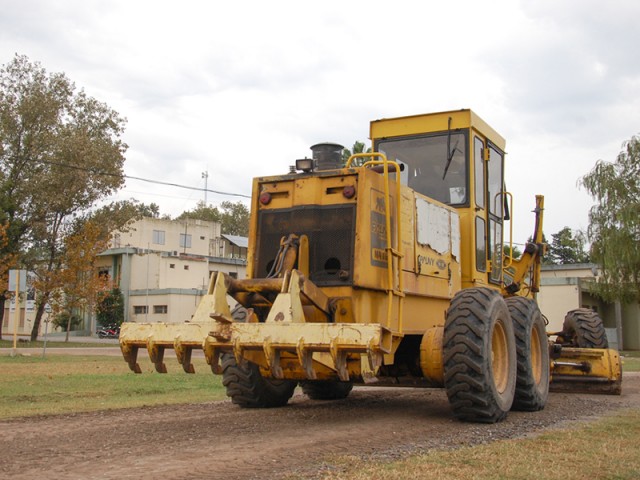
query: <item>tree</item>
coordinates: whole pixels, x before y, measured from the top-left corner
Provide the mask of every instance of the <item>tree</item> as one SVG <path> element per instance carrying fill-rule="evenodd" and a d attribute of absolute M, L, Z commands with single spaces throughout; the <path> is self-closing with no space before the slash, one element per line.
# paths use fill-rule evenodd
<path fill-rule="evenodd" d="M 60 257 L 60 266 L 56 269 L 42 272 L 36 271 L 37 279 L 34 283 L 34 287 L 38 290 L 48 292 L 47 300 L 51 307 L 54 318 L 64 317 L 69 322 L 66 326 L 67 338 L 75 317 L 81 317 L 81 313 L 87 311 L 93 311 L 99 294 L 111 288 L 110 279 L 100 275 L 96 265 L 97 255 L 107 248 L 108 236 L 105 236 L 101 226 L 90 220 L 77 222 L 74 232 L 66 237 Z"/>
<path fill-rule="evenodd" d="M 513 250 L 512 252 L 511 247 L 509 244 L 505 244 L 504 243 L 503 248 L 504 255 L 509 256 L 510 256 L 515 259 L 517 259 L 521 257 L 522 253 L 520 249 L 517 245 L 513 244 Z"/>
<path fill-rule="evenodd" d="M 204 201 L 199 201 L 195 209 L 190 211 L 186 211 L 179 215 L 176 219 L 180 220 L 191 219 L 196 219 L 200 220 L 220 223 L 221 214 L 218 208 L 212 205 L 206 205 Z"/>
<path fill-rule="evenodd" d="M 591 259 L 600 266 L 601 273 L 595 286 L 598 294 L 607 301 L 640 301 L 640 136 L 633 136 L 630 140 L 624 143 L 621 151 L 614 162 L 598 161 L 593 169 L 581 179 L 581 183 L 597 202 L 590 210 L 588 233 L 591 244 Z"/>
<path fill-rule="evenodd" d="M 137 213 L 142 217 L 160 218 L 159 206 L 154 203 L 147 205 L 143 203 L 139 203 L 141 204 L 137 204 L 137 208 L 138 212 Z"/>
<path fill-rule="evenodd" d="M 229 235 L 248 236 L 250 212 L 246 205 L 239 201 L 235 203 L 229 201 L 225 201 L 221 203 L 222 214 L 221 212 L 221 232 Z"/>
<path fill-rule="evenodd" d="M 550 264 L 568 264 L 585 263 L 589 262 L 589 255 L 585 250 L 586 238 L 584 233 L 579 231 L 574 232 L 569 227 L 565 227 L 558 232 L 551 235 L 552 241 L 549 247 L 548 252 L 545 258 L 545 263 Z"/>
<path fill-rule="evenodd" d="M 49 74 L 37 63 L 31 63 L 26 56 L 16 55 L 12 61 L 0 69 L 0 222 L 8 225 L 8 245 L 2 253 L 17 255 L 20 267 L 39 272 L 44 285 L 53 284 L 50 275 L 61 267 L 64 239 L 73 232 L 74 220 L 92 209 L 97 201 L 110 195 L 124 184 L 123 170 L 124 156 L 127 145 L 120 140 L 126 121 L 106 105 L 80 91 L 76 92 L 75 85 L 62 73 Z M 42 290 L 31 337 L 36 339 L 44 308 L 52 291 Z"/>
<path fill-rule="evenodd" d="M 109 291 L 103 293 L 99 296 L 96 311 L 97 317 L 97 321 L 101 326 L 120 325 L 124 322 L 124 298 L 120 289 L 116 287 Z"/>
<path fill-rule="evenodd" d="M 344 148 L 342 152 L 342 160 L 345 165 L 349 158 L 353 154 L 365 153 L 369 153 L 372 151 L 371 148 L 365 149 L 365 143 L 359 141 L 355 141 L 352 149 Z M 353 160 L 352 166 L 360 166 L 365 163 L 368 159 L 364 158 L 358 158 Z"/>
<path fill-rule="evenodd" d="M 247 236 L 249 228 L 250 211 L 246 205 L 240 201 L 236 202 L 224 201 L 220 204 L 220 208 L 212 205 L 207 205 L 201 200 L 194 210 L 184 212 L 176 218 L 180 220 L 189 219 L 196 219 L 220 223 L 222 233 L 232 235 Z"/>
<path fill-rule="evenodd" d="M 15 255 L 7 252 L 8 242 L 8 237 L 7 233 L 8 227 L 6 224 L 0 224 L 0 338 L 2 338 L 3 315 L 8 292 L 8 277 L 9 271 L 13 266 L 15 262 Z"/>

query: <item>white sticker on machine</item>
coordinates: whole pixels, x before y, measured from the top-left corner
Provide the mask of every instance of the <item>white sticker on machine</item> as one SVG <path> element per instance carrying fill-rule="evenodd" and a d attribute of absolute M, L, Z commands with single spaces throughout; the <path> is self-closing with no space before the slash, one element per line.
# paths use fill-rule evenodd
<path fill-rule="evenodd" d="M 460 234 L 459 217 L 457 213 L 446 208 L 429 202 L 421 198 L 416 198 L 417 236 L 417 242 L 424 246 L 428 246 L 441 255 L 451 252 L 454 257 L 459 259 L 460 249 Z"/>

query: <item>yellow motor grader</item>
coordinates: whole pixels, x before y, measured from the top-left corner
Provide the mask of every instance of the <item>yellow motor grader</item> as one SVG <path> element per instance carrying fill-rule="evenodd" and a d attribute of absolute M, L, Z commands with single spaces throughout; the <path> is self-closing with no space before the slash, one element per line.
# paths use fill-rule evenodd
<path fill-rule="evenodd" d="M 275 407 L 287 404 L 297 385 L 312 399 L 345 399 L 354 385 L 436 387 L 445 388 L 454 415 L 461 420 L 492 423 L 503 419 L 511 409 L 537 411 L 546 405 L 550 384 L 620 393 L 621 369 L 618 352 L 608 349 L 602 321 L 594 312 L 579 309 L 568 313 L 563 330 L 550 337 L 535 298 L 540 282 L 540 263 L 546 247 L 542 241 L 543 197 L 536 197 L 534 234 L 519 259 L 505 253 L 505 232 L 513 197 L 504 189 L 504 139 L 470 109 L 371 121 L 370 130 L 373 153 L 353 155 L 344 165 L 341 145 L 328 143 L 312 146 L 313 157 L 298 160 L 289 174 L 254 178 L 246 280 L 216 273 L 192 320 L 184 324 L 124 323 L 119 339 L 124 358 L 134 372 L 141 373 L 136 354 L 144 346 L 159 373 L 166 372 L 164 349 L 172 348 L 185 371 L 193 373 L 192 349 L 202 349 L 214 374 L 221 374 L 229 397 L 241 407 Z"/>

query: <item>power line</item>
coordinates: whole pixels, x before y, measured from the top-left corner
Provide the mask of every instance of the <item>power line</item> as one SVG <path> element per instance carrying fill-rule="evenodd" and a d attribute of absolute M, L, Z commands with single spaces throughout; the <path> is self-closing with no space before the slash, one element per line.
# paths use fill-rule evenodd
<path fill-rule="evenodd" d="M 219 191 L 206 188 L 195 187 L 168 182 L 161 181 L 123 174 L 122 175 L 109 172 L 100 171 L 95 169 L 62 163 L 49 161 L 40 161 L 45 164 L 85 171 L 98 175 L 117 177 L 122 177 L 128 179 L 136 180 L 154 184 L 169 186 L 186 189 L 199 191 L 203 191 L 221 195 L 241 197 L 250 199 L 252 197 L 244 194 Z"/>

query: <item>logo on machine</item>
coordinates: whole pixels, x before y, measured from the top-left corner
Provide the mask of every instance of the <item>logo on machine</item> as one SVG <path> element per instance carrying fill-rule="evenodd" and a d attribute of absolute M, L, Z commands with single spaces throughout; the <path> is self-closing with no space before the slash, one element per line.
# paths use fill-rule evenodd
<path fill-rule="evenodd" d="M 417 258 L 420 267 L 429 266 L 435 266 L 438 270 L 442 271 L 446 269 L 447 265 L 443 259 L 439 258 L 432 257 L 420 255 Z"/>

